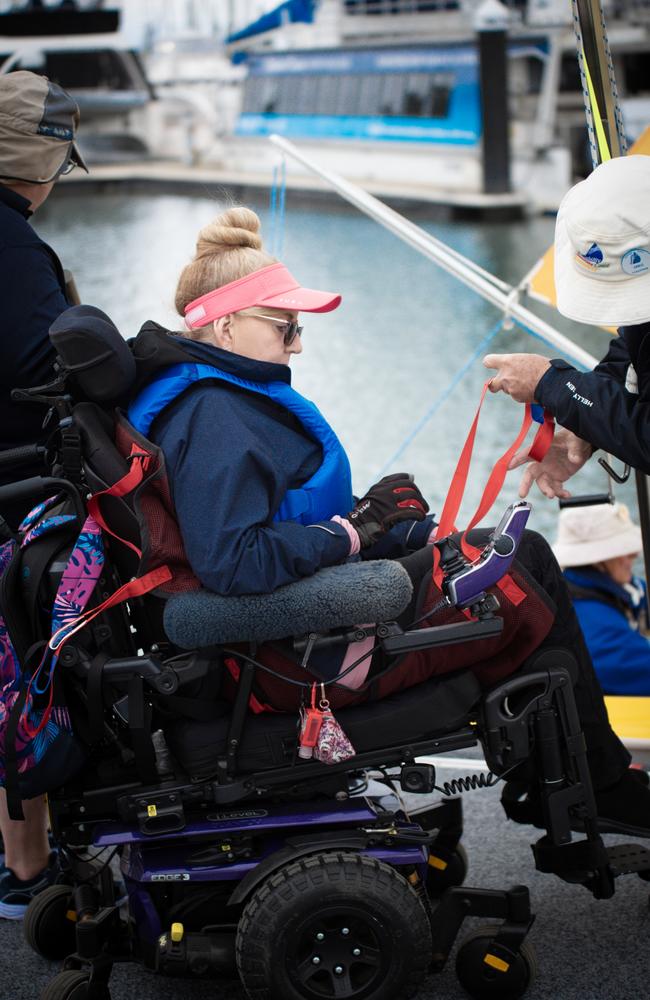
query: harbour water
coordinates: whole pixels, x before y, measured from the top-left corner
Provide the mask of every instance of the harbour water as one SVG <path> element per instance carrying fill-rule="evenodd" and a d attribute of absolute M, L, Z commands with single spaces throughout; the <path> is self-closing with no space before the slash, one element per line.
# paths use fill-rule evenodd
<path fill-rule="evenodd" d="M 351 457 L 355 492 L 362 493 L 381 472 L 409 470 L 439 512 L 487 374 L 478 359 L 451 394 L 446 395 L 452 379 L 501 318 L 493 307 L 381 227 L 342 202 L 306 202 L 288 194 L 285 219 L 272 218 L 267 198 L 245 201 L 260 214 L 264 239 L 306 286 L 340 290 L 343 305 L 330 315 L 304 315 L 303 353 L 293 361 L 294 386 L 317 403 L 339 433 Z M 73 188 L 57 190 L 34 219 L 37 230 L 56 248 L 66 267 L 72 269 L 83 301 L 101 307 L 112 317 L 125 337 L 133 336 L 147 318 L 178 329 L 173 303 L 177 275 L 192 253 L 197 231 L 233 200 L 225 191 L 200 197 L 123 191 L 99 192 Z M 428 209 L 425 215 L 409 210 L 410 219 L 509 283 L 517 284 L 553 240 L 554 220 L 545 216 L 504 223 L 454 219 Z M 523 408 L 500 394 L 486 398 L 461 526 L 476 508 L 491 465 L 517 434 Z M 605 353 L 609 335 L 602 329 L 576 326 L 538 303 L 532 307 L 596 357 Z M 489 352 L 535 351 L 553 357 L 557 352 L 516 327 L 495 333 Z M 554 533 L 558 506 L 535 493 L 531 526 L 551 538 Z M 607 477 L 594 460 L 572 482 L 573 493 L 607 490 Z M 520 473 L 510 472 L 499 506 L 516 497 Z M 616 487 L 616 496 L 635 509 L 634 487 Z M 405 445 L 422 418 L 439 403 L 435 413 L 415 437 Z"/>

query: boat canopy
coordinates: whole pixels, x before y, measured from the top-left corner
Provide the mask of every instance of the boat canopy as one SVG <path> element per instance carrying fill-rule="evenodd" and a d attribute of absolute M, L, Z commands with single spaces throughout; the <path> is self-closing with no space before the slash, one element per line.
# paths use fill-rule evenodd
<path fill-rule="evenodd" d="M 314 19 L 315 0 L 287 0 L 239 31 L 232 34 L 226 38 L 226 44 L 237 42 L 275 29 L 292 22 L 312 23 Z"/>

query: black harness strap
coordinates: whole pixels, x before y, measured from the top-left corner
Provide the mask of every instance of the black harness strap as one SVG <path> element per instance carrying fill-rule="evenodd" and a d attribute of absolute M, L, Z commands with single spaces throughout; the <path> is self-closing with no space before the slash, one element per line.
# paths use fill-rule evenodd
<path fill-rule="evenodd" d="M 128 688 L 128 708 L 129 728 L 138 774 L 144 782 L 153 783 L 158 780 L 154 747 L 151 738 L 151 709 L 145 705 L 143 678 L 135 674 L 129 681 Z"/>
<path fill-rule="evenodd" d="M 91 739 L 95 742 L 100 742 L 104 728 L 103 696 L 102 691 L 103 669 L 110 656 L 100 651 L 92 660 L 89 667 L 86 690 L 87 700 L 89 729 L 91 734 Z"/>

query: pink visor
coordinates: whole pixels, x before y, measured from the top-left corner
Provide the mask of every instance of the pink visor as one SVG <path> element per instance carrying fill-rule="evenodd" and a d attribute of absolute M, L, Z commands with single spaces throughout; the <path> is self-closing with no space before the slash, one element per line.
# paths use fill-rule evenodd
<path fill-rule="evenodd" d="M 303 288 L 282 263 L 275 263 L 205 294 L 189 303 L 185 310 L 185 321 L 189 330 L 205 325 L 228 314 L 233 313 L 255 306 L 264 306 L 294 312 L 327 312 L 337 308 L 341 301 L 340 295 L 329 292 Z"/>

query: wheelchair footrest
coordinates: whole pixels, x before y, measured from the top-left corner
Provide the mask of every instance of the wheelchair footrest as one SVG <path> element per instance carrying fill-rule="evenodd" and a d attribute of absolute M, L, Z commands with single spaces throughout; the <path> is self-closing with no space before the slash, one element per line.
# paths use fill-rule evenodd
<path fill-rule="evenodd" d="M 615 877 L 625 874 L 638 873 L 648 875 L 646 880 L 650 880 L 650 849 L 638 844 L 624 844 L 608 847 L 607 852 L 612 872 Z"/>
<path fill-rule="evenodd" d="M 532 846 L 536 867 L 540 871 L 554 874 L 569 883 L 581 884 L 588 888 L 596 898 L 608 898 L 613 895 L 615 874 L 611 866 L 610 851 L 605 846 L 601 838 L 596 837 L 559 845 L 553 842 L 547 837 L 543 837 Z"/>

